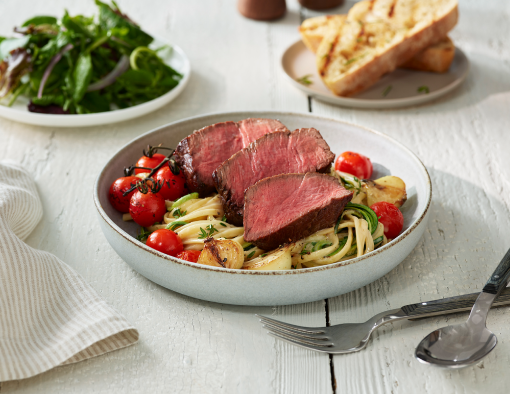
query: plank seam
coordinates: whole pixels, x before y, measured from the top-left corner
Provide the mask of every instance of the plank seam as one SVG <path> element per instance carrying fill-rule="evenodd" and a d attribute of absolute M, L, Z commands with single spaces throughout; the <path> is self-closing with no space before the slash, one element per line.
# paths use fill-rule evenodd
<path fill-rule="evenodd" d="M 333 355 L 328 353 L 329 357 L 330 373 L 332 390 L 333 394 L 336 394 L 336 379 L 335 375 L 334 366 Z M 326 326 L 329 327 L 331 326 L 330 320 L 329 307 L 329 300 L 325 298 L 325 310 Z"/>

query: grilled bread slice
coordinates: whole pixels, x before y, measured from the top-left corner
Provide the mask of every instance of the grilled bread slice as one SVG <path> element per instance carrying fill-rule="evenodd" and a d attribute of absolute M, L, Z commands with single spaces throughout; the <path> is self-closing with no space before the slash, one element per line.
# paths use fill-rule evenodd
<path fill-rule="evenodd" d="M 347 17 L 347 15 L 339 14 L 341 15 L 327 15 L 310 18 L 304 20 L 299 28 L 303 43 L 315 54 L 320 44 L 330 28 L 330 25 L 336 26 L 343 23 Z"/>
<path fill-rule="evenodd" d="M 415 69 L 413 70 L 441 73 L 448 71 L 455 55 L 455 45 L 449 37 L 447 37 L 419 53 L 405 63 L 399 66 L 400 68 Z"/>
<path fill-rule="evenodd" d="M 449 37 L 445 37 L 438 42 L 425 49 L 403 64 L 398 67 L 424 71 L 442 73 L 447 72 L 453 60 L 455 52 L 455 46 Z M 344 22 L 348 15 L 327 15 L 323 16 L 315 17 L 304 20 L 299 29 L 304 44 L 315 54 L 320 44 L 330 28 Z"/>
<path fill-rule="evenodd" d="M 391 71 L 431 45 L 442 39 L 456 25 L 458 17 L 457 0 L 366 0 L 356 3 L 350 10 L 344 23 L 337 24 L 338 29 L 330 28 L 319 46 L 316 57 L 318 72 L 328 88 L 339 96 L 350 96 L 367 88 L 378 81 L 381 76 Z"/>

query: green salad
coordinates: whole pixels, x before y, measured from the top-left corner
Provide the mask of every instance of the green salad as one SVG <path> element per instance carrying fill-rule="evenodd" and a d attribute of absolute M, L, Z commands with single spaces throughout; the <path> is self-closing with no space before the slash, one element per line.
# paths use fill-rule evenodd
<path fill-rule="evenodd" d="M 16 38 L 0 37 L 0 104 L 11 106 L 21 95 L 29 98 L 28 110 L 32 112 L 58 114 L 82 114 L 102 112 L 129 107 L 149 101 L 161 96 L 176 87 L 183 76 L 164 62 L 161 57 L 165 51 L 172 51 L 167 45 L 153 50 L 148 47 L 154 40 L 126 15 L 121 12 L 115 2 L 109 5 L 97 0 L 98 17 L 70 16 L 67 11 L 61 19 L 50 16 L 37 16 L 28 20 L 20 27 L 15 28 Z"/>

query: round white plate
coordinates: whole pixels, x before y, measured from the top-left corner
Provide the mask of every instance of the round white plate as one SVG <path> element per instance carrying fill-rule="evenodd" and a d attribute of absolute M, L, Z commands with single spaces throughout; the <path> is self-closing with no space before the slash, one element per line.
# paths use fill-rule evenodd
<path fill-rule="evenodd" d="M 301 41 L 297 41 L 285 50 L 281 59 L 281 65 L 290 82 L 308 95 L 326 102 L 347 107 L 380 109 L 385 108 L 395 108 L 420 104 L 433 100 L 449 92 L 461 84 L 468 74 L 469 68 L 469 62 L 462 50 L 456 47 L 454 59 L 448 71 L 442 74 L 429 72 L 423 72 L 404 69 L 398 69 L 382 77 L 378 82 L 368 89 L 351 97 L 341 97 L 334 94 L 324 85 L 317 71 L 315 56 Z M 296 80 L 310 74 L 311 85 L 302 85 Z M 418 88 L 424 86 L 428 87 L 429 93 L 419 92 Z"/>
<path fill-rule="evenodd" d="M 417 245 L 427 225 L 428 211 L 431 200 L 431 182 L 426 169 L 415 155 L 399 143 L 383 134 L 355 125 L 309 114 L 278 112 L 258 112 L 249 111 L 206 115 L 186 119 L 163 126 L 142 135 L 121 148 L 108 162 L 98 176 L 94 189 L 94 200 L 99 216 L 100 226 L 111 246 L 133 269 L 161 286 L 189 296 L 215 302 L 243 305 L 281 305 L 308 302 L 344 294 L 370 283 L 384 275 L 397 266 Z M 290 129 L 314 127 L 320 131 L 332 150 L 337 154 L 347 150 L 357 151 L 370 157 L 374 165 L 374 178 L 392 174 L 400 177 L 406 182 L 408 199 L 401 209 L 404 217 L 404 231 L 390 243 L 372 252 L 358 258 L 321 267 L 283 271 L 252 271 L 217 268 L 184 261 L 161 253 L 136 240 L 140 227 L 133 222 L 124 222 L 120 213 L 113 209 L 108 200 L 107 193 L 112 182 L 123 174 L 124 167 L 136 162 L 146 144 L 174 146 L 193 131 L 208 125 L 229 120 L 238 121 L 250 117 L 258 117 L 279 119 Z"/>
<path fill-rule="evenodd" d="M 183 50 L 176 45 L 172 45 L 172 50 L 162 54 L 163 60 L 177 71 L 183 75 L 177 86 L 165 94 L 151 101 L 128 108 L 106 112 L 90 114 L 56 115 L 50 114 L 44 114 L 29 112 L 27 108 L 29 101 L 27 98 L 19 97 L 15 104 L 11 107 L 0 105 L 0 116 L 12 120 L 33 125 L 41 126 L 62 127 L 77 127 L 101 125 L 124 121 L 147 114 L 167 104 L 176 98 L 184 89 L 190 77 L 190 63 Z M 156 38 L 150 46 L 152 48 L 158 48 L 165 44 Z"/>

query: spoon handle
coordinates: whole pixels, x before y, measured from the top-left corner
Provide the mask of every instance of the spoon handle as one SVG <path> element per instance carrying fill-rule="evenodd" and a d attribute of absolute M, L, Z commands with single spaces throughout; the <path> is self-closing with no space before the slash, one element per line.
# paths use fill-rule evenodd
<path fill-rule="evenodd" d="M 415 319 L 438 315 L 442 315 L 471 310 L 480 293 L 472 293 L 469 294 L 420 303 L 403 306 L 401 309 L 404 315 L 399 314 L 398 318 L 406 318 Z M 495 300 L 492 306 L 495 307 L 510 304 L 510 286 L 501 292 Z"/>
<path fill-rule="evenodd" d="M 498 266 L 484 287 L 482 292 L 493 294 L 498 294 L 507 284 L 509 280 L 510 276 L 510 250 L 508 250 Z"/>

